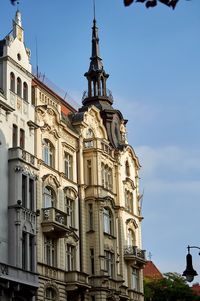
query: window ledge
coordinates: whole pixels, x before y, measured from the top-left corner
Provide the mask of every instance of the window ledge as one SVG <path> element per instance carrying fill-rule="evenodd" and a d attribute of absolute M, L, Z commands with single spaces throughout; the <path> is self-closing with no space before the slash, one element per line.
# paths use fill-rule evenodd
<path fill-rule="evenodd" d="M 114 235 L 104 232 L 104 235 L 111 239 L 116 239 L 116 237 Z"/>
<path fill-rule="evenodd" d="M 89 230 L 85 233 L 92 234 L 90 233 L 95 233 L 95 231 L 91 229 L 92 230 Z"/>

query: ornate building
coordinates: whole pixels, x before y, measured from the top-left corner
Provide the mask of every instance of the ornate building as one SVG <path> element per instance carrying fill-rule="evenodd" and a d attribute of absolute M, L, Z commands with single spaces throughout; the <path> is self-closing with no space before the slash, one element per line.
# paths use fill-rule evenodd
<path fill-rule="evenodd" d="M 34 132 L 36 125 L 34 122 L 35 116 L 35 112 L 34 108 L 31 104 L 31 99 L 32 71 L 29 59 L 30 51 L 24 47 L 24 34 L 22 26 L 20 11 L 17 11 L 13 23 L 12 32 L 0 41 L 0 230 L 0 296 L 1 300 L 31 300 L 36 293 L 38 285 L 38 275 L 36 272 L 36 181 L 38 173 L 38 166 L 36 157 L 34 155 L 34 147 L 35 143 Z"/>
<path fill-rule="evenodd" d="M 92 30 L 92 52 L 89 69 L 85 74 L 88 84 L 88 88 L 83 97 L 82 106 L 78 111 L 38 78 L 33 76 L 29 60 L 30 52 L 24 47 L 21 13 L 17 11 L 13 25 L 13 32 L 0 42 L 0 179 L 1 183 L 0 204 L 0 226 L 2 230 L 0 240 L 0 289 L 3 300 L 29 301 L 33 299 L 51 301 L 112 301 L 143 301 L 143 269 L 145 262 L 145 251 L 141 249 L 141 209 L 139 187 L 139 161 L 133 149 L 128 143 L 126 128 L 127 121 L 120 112 L 113 107 L 113 96 L 107 88 L 107 80 L 109 75 L 105 72 L 99 52 L 98 29 L 94 18 Z"/>

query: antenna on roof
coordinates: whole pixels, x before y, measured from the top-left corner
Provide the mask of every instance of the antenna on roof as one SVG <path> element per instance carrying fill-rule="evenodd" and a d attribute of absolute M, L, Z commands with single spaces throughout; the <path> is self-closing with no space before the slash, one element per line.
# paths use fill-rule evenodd
<path fill-rule="evenodd" d="M 38 50 L 37 37 L 35 38 L 36 42 L 36 75 L 38 79 L 39 77 L 39 73 L 38 60 Z"/>

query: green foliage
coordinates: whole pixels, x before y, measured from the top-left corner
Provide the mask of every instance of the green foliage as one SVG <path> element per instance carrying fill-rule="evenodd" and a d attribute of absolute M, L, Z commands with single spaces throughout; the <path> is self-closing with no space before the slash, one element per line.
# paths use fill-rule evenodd
<path fill-rule="evenodd" d="M 180 275 L 176 273 L 165 273 L 163 279 L 155 280 L 145 280 L 144 283 L 144 300 L 147 301 L 199 301 L 200 297 L 196 295 L 195 295 L 190 286 L 187 284 L 185 279 Z"/>

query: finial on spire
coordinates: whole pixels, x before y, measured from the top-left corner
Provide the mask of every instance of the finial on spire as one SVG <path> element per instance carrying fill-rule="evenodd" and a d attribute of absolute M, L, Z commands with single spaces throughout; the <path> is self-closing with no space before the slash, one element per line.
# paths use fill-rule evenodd
<path fill-rule="evenodd" d="M 93 0 L 93 8 L 94 16 L 94 20 L 96 20 L 96 13 L 95 4 L 95 0 Z"/>

